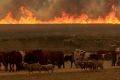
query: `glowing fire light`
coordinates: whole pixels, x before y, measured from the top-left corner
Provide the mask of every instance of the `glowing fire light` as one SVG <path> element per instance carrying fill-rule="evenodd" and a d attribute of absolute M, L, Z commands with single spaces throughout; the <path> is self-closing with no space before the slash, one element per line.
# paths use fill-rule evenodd
<path fill-rule="evenodd" d="M 100 16 L 96 19 L 90 19 L 87 14 L 82 14 L 76 18 L 77 17 L 71 16 L 68 14 L 64 12 L 63 13 L 61 17 L 56 17 L 53 19 L 51 19 L 47 21 L 38 20 L 31 11 L 24 7 L 21 7 L 21 11 L 22 15 L 20 19 L 18 20 L 14 19 L 12 13 L 13 12 L 9 12 L 4 18 L 0 20 L 0 24 L 120 24 L 120 20 L 116 17 L 116 9 L 114 5 L 112 7 L 112 11 L 105 17 L 104 18 Z"/>

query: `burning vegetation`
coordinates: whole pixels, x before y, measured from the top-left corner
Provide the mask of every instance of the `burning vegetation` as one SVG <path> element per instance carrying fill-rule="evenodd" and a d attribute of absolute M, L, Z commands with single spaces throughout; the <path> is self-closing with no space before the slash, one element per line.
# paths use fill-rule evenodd
<path fill-rule="evenodd" d="M 119 11 L 119 6 L 120 1 L 116 0 L 80 0 L 44 0 L 20 0 L 22 1 L 16 0 L 6 0 L 6 2 L 3 0 L 1 0 L 0 3 L 2 4 L 0 7 L 0 15 L 1 13 L 0 20 L 0 24 L 97 24 L 120 24 Z"/>

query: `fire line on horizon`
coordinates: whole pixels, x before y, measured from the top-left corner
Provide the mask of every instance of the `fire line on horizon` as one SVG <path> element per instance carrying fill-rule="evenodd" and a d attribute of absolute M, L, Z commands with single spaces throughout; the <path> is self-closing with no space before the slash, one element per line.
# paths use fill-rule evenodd
<path fill-rule="evenodd" d="M 55 17 L 51 19 L 47 20 L 45 20 L 37 19 L 37 16 L 35 16 L 34 12 L 33 12 L 30 10 L 25 6 L 21 6 L 20 9 L 22 15 L 19 19 L 15 19 L 13 16 L 13 15 L 12 11 L 9 11 L 4 18 L 0 19 L 0 24 L 120 24 L 120 19 L 115 15 L 117 14 L 116 7 L 115 5 L 112 5 L 112 11 L 111 11 L 104 17 L 98 16 L 98 18 L 93 19 L 89 17 L 86 13 L 83 13 L 76 17 L 75 15 L 71 15 L 68 13 L 64 11 L 63 10 L 61 16 Z"/>

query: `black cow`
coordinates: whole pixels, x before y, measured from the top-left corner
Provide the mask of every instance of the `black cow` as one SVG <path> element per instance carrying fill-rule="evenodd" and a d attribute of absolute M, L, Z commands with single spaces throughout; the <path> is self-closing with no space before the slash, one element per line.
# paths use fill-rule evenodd
<path fill-rule="evenodd" d="M 96 69 L 101 68 L 99 69 L 103 69 L 103 58 L 102 54 L 94 53 L 90 55 L 88 59 L 93 61 L 91 62 L 94 64 L 93 68 Z"/>
<path fill-rule="evenodd" d="M 0 52 L 0 68 L 1 70 L 1 65 L 3 62 L 3 58 L 4 52 Z"/>
<path fill-rule="evenodd" d="M 97 54 L 103 55 L 104 60 L 111 60 L 112 56 L 111 55 L 111 51 L 107 50 L 101 50 L 97 51 Z"/>
<path fill-rule="evenodd" d="M 117 55 L 115 51 L 111 51 L 112 62 L 112 66 L 115 66 L 117 61 Z"/>
<path fill-rule="evenodd" d="M 97 53 L 94 53 L 90 54 L 91 55 L 87 58 L 90 60 L 103 60 L 104 59 L 102 54 Z"/>
<path fill-rule="evenodd" d="M 47 57 L 48 53 L 41 50 L 40 49 L 36 49 L 36 50 L 25 51 L 25 53 L 24 62 L 30 64 L 37 63 L 41 63 L 39 64 L 44 65 L 48 63 L 48 55 Z"/>
<path fill-rule="evenodd" d="M 13 66 L 16 66 L 16 71 L 19 71 L 22 63 L 22 56 L 20 52 L 16 51 L 12 51 L 8 52 L 3 52 L 3 58 L 2 62 L 5 67 L 5 71 L 8 71 L 8 65 L 9 67 L 10 71 L 9 69 L 10 73 L 12 70 L 13 72 L 15 67 Z"/>
<path fill-rule="evenodd" d="M 65 55 L 64 60 L 64 62 L 70 61 L 71 63 L 71 69 L 74 61 L 73 56 L 73 54 L 68 54 L 70 55 Z"/>
<path fill-rule="evenodd" d="M 64 67 L 64 55 L 63 51 L 49 51 L 48 58 L 48 60 L 52 63 L 50 64 L 58 65 L 58 68 L 61 68 L 62 64 L 64 69 L 65 65 Z"/>
<path fill-rule="evenodd" d="M 39 50 L 32 50 L 30 51 L 25 51 L 25 53 L 24 62 L 30 64 L 34 63 L 38 63 L 41 55 L 41 52 L 43 51 Z"/>

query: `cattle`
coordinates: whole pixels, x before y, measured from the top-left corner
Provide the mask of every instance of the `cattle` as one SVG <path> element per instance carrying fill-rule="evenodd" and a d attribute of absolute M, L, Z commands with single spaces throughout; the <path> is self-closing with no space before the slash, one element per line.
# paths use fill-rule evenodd
<path fill-rule="evenodd" d="M 41 69 L 41 65 L 38 63 L 34 63 L 30 64 L 26 63 L 23 63 L 23 65 L 24 69 L 30 72 L 37 71 L 39 71 L 40 73 Z"/>
<path fill-rule="evenodd" d="M 38 63 L 34 63 L 30 64 L 26 63 L 23 63 L 23 67 L 26 68 L 24 69 L 30 72 L 37 71 L 42 72 L 40 71 L 45 71 L 49 72 L 49 71 L 53 72 L 54 68 L 55 68 L 54 65 L 50 64 L 44 65 L 42 65 Z"/>
<path fill-rule="evenodd" d="M 92 71 L 96 70 L 96 71 L 100 69 L 103 70 L 103 61 L 98 60 L 100 61 L 94 60 L 91 60 L 87 61 L 80 61 L 78 64 L 82 71 L 83 70 L 88 70 Z"/>
<path fill-rule="evenodd" d="M 41 65 L 45 65 L 51 63 L 49 64 L 58 65 L 58 69 L 59 67 L 60 69 L 62 64 L 64 68 L 64 53 L 61 51 L 51 51 L 36 49 L 37 50 L 25 51 L 25 53 L 24 62 L 30 64 L 36 63 L 40 63 Z"/>
<path fill-rule="evenodd" d="M 2 54 L 2 61 L 4 68 L 5 66 L 5 70 L 7 73 L 8 69 L 9 61 L 9 57 L 7 52 L 2 52 L 3 56 Z"/>
<path fill-rule="evenodd" d="M 102 54 L 93 53 L 89 55 L 88 59 L 91 60 L 103 60 L 103 58 Z"/>
<path fill-rule="evenodd" d="M 22 63 L 22 56 L 20 52 L 16 51 L 12 51 L 8 53 L 9 58 L 8 58 L 10 66 L 10 71 L 14 71 L 14 65 L 16 65 L 16 71 L 19 71 L 20 69 L 20 67 Z"/>
<path fill-rule="evenodd" d="M 112 55 L 111 57 L 111 51 L 107 50 L 100 50 L 96 52 L 98 53 L 96 54 L 98 54 L 102 55 L 104 60 L 111 60 Z"/>
<path fill-rule="evenodd" d="M 60 68 L 61 68 L 62 64 L 64 69 L 64 55 L 63 51 L 49 51 L 48 57 L 48 61 L 49 60 L 51 64 L 59 66 L 57 67 Z"/>
<path fill-rule="evenodd" d="M 120 66 L 120 48 L 119 47 L 115 49 L 116 57 L 117 61 L 116 59 L 117 66 Z"/>
<path fill-rule="evenodd" d="M 112 66 L 115 66 L 117 61 L 117 55 L 115 51 L 111 51 L 112 61 Z"/>
<path fill-rule="evenodd" d="M 3 62 L 3 58 L 4 52 L 0 52 L 0 68 L 1 70 L 1 66 Z"/>
<path fill-rule="evenodd" d="M 86 62 L 85 63 L 85 68 L 90 70 L 94 70 L 95 68 L 95 63 L 91 60 Z"/>
<path fill-rule="evenodd" d="M 103 60 L 98 60 L 96 64 L 97 65 L 96 68 L 99 69 L 99 67 L 102 71 L 104 69 L 103 65 L 103 63 L 104 65 Z"/>
<path fill-rule="evenodd" d="M 41 54 L 42 51 L 40 50 L 32 50 L 28 51 L 25 51 L 24 62 L 29 64 L 38 63 L 39 63 L 39 61 Z"/>
<path fill-rule="evenodd" d="M 81 61 L 83 61 L 85 53 L 85 51 L 78 49 L 77 48 L 74 52 L 73 57 L 74 55 L 73 59 L 74 57 L 74 61 L 76 68 L 80 68 L 79 67 L 78 63 Z"/>
<path fill-rule="evenodd" d="M 117 66 L 120 66 L 120 57 L 118 57 L 117 64 Z"/>
<path fill-rule="evenodd" d="M 46 65 L 41 65 L 40 71 L 49 71 L 47 72 L 51 71 L 52 73 L 55 67 L 53 64 L 48 64 Z"/>
<path fill-rule="evenodd" d="M 94 53 L 90 55 L 88 59 L 89 60 L 91 60 L 94 65 L 93 69 L 98 70 L 99 67 L 102 71 L 103 69 L 103 58 L 102 54 L 101 54 Z"/>
<path fill-rule="evenodd" d="M 83 70 L 87 69 L 86 68 L 85 63 L 86 62 L 80 61 L 77 63 L 79 67 Z"/>
<path fill-rule="evenodd" d="M 74 61 L 73 56 L 73 55 L 74 54 L 68 54 L 64 56 L 64 62 L 70 61 L 71 63 L 71 69 Z"/>
<path fill-rule="evenodd" d="M 20 69 L 22 62 L 22 56 L 20 52 L 16 51 L 10 51 L 8 52 L 3 52 L 3 58 L 2 62 L 5 68 L 5 71 L 8 71 L 8 67 L 9 67 L 9 71 L 11 72 L 12 71 L 13 72 L 15 68 L 16 65 L 16 71 L 20 71 Z M 8 66 L 8 65 L 9 65 L 10 66 Z"/>
<path fill-rule="evenodd" d="M 96 52 L 92 53 L 94 52 L 90 53 L 80 50 L 76 51 L 75 51 L 74 55 L 75 65 L 77 68 L 80 67 L 83 69 L 89 68 L 90 70 L 93 69 L 93 70 L 97 69 L 97 71 L 100 66 L 100 69 L 103 69 L 103 56 L 100 54 L 94 53 Z"/>

